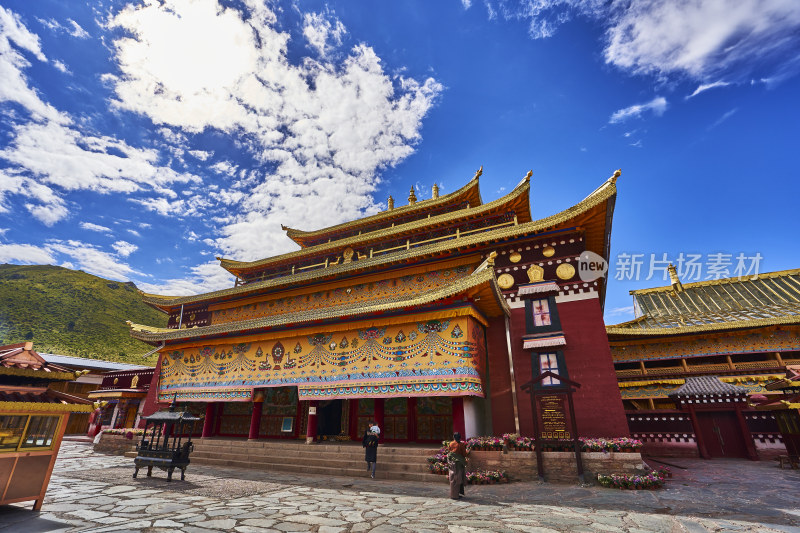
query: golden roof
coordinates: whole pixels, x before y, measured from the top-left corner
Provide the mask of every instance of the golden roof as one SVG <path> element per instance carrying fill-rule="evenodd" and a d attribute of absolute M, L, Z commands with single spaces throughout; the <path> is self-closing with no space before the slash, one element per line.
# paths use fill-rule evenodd
<path fill-rule="evenodd" d="M 756 277 L 728 278 L 682 284 L 682 290 L 678 291 L 671 286 L 630 291 L 642 315 L 633 320 L 605 327 L 609 335 L 665 335 L 684 334 L 788 324 L 800 324 L 800 269 L 795 269 L 760 274 Z"/>
<path fill-rule="evenodd" d="M 305 231 L 282 226 L 287 236 L 304 248 L 308 245 L 308 241 L 324 240 L 328 237 L 333 237 L 333 240 L 337 240 L 334 236 L 338 233 L 356 231 L 365 227 L 383 223 L 391 224 L 393 220 L 416 214 L 423 216 L 429 211 L 450 205 L 454 208 L 466 202 L 471 207 L 476 207 L 482 205 L 479 186 L 479 175 L 477 175 L 461 188 L 446 195 L 416 202 L 411 204 L 386 210 L 379 213 L 352 221 L 312 231 Z"/>
<path fill-rule="evenodd" d="M 476 306 L 489 316 L 496 316 L 509 313 L 509 309 L 496 282 L 494 270 L 488 261 L 476 269 L 472 274 L 447 286 L 412 295 L 395 296 L 369 302 L 352 303 L 320 309 L 316 309 L 207 326 L 184 329 L 159 328 L 129 323 L 131 335 L 140 340 L 153 343 L 162 341 L 191 339 L 205 336 L 292 325 L 299 325 L 322 320 L 346 317 L 354 317 L 379 312 L 383 312 L 425 305 L 463 293 L 474 300 Z"/>
<path fill-rule="evenodd" d="M 456 219 L 477 218 L 502 209 L 516 208 L 518 222 L 523 223 L 531 220 L 529 202 L 530 179 L 527 175 L 509 194 L 486 204 L 467 208 L 409 222 L 345 238 L 332 242 L 311 246 L 277 256 L 249 262 L 218 258 L 222 267 L 238 277 L 243 273 L 283 264 L 290 264 L 304 258 L 324 253 L 338 252 L 348 246 L 362 248 L 374 242 L 385 241 L 400 237 L 406 233 L 417 232 L 423 229 L 449 225 Z"/>
<path fill-rule="evenodd" d="M 340 263 L 323 269 L 311 270 L 251 283 L 198 295 L 175 297 L 143 294 L 143 301 L 162 310 L 169 310 L 185 304 L 195 304 L 250 294 L 270 292 L 312 281 L 320 281 L 399 263 L 406 264 L 414 260 L 435 257 L 463 249 L 469 249 L 486 244 L 533 234 L 574 227 L 584 229 L 587 249 L 606 257 L 608 252 L 611 215 L 617 191 L 615 183 L 619 173 L 615 174 L 575 206 L 540 220 L 525 222 L 445 241 L 434 242 L 348 263 Z M 241 263 L 223 260 L 229 268 L 239 264 L 243 267 L 265 264 L 272 260 L 264 260 L 251 263 Z M 321 245 L 284 255 L 278 258 L 298 257 L 313 249 L 329 246 Z M 525 179 L 516 190 L 516 194 L 524 191 L 526 201 L 529 184 Z M 483 209 L 505 199 L 500 199 L 476 209 Z M 418 224 L 422 226 L 430 223 L 427 219 Z M 338 248 L 342 246 L 348 239 L 337 244 Z"/>

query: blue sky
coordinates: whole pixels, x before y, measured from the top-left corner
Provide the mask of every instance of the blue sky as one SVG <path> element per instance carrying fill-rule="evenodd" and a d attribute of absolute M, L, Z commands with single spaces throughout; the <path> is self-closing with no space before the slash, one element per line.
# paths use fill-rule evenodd
<path fill-rule="evenodd" d="M 800 5 L 794 0 L 765 0 L 761 2 L 640 0 L 632 3 L 569 0 L 398 2 L 239 1 L 75 2 L 0 0 L 0 262 L 64 265 L 108 278 L 133 281 L 148 293 L 185 294 L 231 286 L 232 281 L 213 258 L 218 255 L 250 261 L 295 249 L 278 225 L 310 230 L 379 211 L 390 193 L 402 206 L 412 185 L 424 199 L 435 181 L 445 194 L 463 185 L 481 164 L 483 201 L 497 199 L 533 169 L 532 210 L 537 219 L 574 205 L 620 167 L 605 321 L 613 323 L 632 318 L 630 289 L 663 285 L 663 258 L 680 262 L 686 281 L 736 274 L 743 269 L 769 271 L 800 267 L 797 212 L 800 129 Z M 641 264 L 638 275 L 625 265 Z"/>

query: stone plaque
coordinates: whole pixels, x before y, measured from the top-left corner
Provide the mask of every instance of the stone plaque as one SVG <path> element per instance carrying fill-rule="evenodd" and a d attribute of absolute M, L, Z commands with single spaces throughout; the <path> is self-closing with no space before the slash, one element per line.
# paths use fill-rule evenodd
<path fill-rule="evenodd" d="M 544 440 L 568 440 L 572 438 L 568 424 L 568 416 L 566 410 L 566 397 L 562 394 L 552 394 L 538 397 L 538 415 L 541 422 L 539 426 L 540 434 L 540 438 Z"/>

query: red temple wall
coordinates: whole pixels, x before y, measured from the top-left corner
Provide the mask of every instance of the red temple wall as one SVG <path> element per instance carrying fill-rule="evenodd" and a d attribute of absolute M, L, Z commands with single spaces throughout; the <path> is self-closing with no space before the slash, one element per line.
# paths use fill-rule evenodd
<path fill-rule="evenodd" d="M 498 435 L 505 433 L 511 433 L 515 432 L 512 394 L 505 333 L 505 322 L 504 317 L 489 318 L 489 325 L 487 329 L 487 336 L 489 359 L 488 371 L 489 383 L 489 398 L 491 402 L 492 428 L 491 434 Z"/>
<path fill-rule="evenodd" d="M 158 403 L 158 385 L 160 377 L 161 364 L 163 355 L 163 353 L 158 353 L 158 360 L 146 398 L 144 400 L 144 404 L 141 411 L 142 416 L 148 416 L 158 411 L 161 407 Z"/>
<path fill-rule="evenodd" d="M 526 323 L 525 308 L 516 308 L 511 310 L 510 324 L 512 353 L 513 357 L 520 427 L 520 433 L 525 436 L 534 436 L 533 415 L 530 395 L 522 391 L 521 387 L 532 379 L 533 375 L 531 350 L 523 350 L 522 338 L 526 333 Z"/>
<path fill-rule="evenodd" d="M 574 395 L 576 416 L 579 434 L 588 437 L 611 437 L 628 436 L 629 432 L 613 364 L 599 300 L 595 298 L 558 303 L 558 313 L 567 344 L 564 354 L 570 378 L 582 385 Z"/>

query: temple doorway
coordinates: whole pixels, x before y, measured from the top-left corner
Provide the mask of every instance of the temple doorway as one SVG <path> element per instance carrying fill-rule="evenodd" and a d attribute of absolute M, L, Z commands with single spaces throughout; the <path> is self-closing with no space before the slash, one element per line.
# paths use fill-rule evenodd
<path fill-rule="evenodd" d="M 696 412 L 698 425 L 702 434 L 702 439 L 711 458 L 748 458 L 747 450 L 735 411 L 716 411 L 704 412 Z"/>
<path fill-rule="evenodd" d="M 343 399 L 332 399 L 334 400 L 321 401 L 318 408 L 318 434 L 321 436 L 339 435 L 342 431 L 342 427 Z"/>

